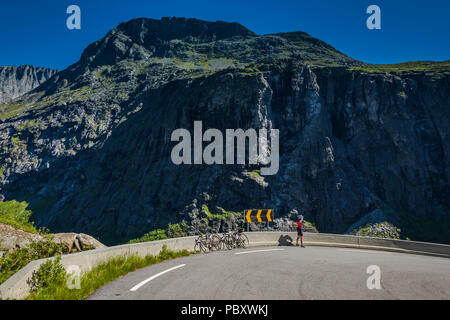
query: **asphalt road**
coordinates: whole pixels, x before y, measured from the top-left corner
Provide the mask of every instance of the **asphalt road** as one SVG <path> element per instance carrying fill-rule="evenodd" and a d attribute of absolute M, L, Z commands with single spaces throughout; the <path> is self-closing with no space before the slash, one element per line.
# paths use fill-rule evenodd
<path fill-rule="evenodd" d="M 122 277 L 97 290 L 89 299 L 126 299 L 141 300 L 164 299 L 206 299 L 248 300 L 263 299 L 431 299 L 450 299 L 450 259 L 445 258 L 379 251 L 321 247 L 264 247 L 200 254 L 168 261 L 139 270 Z M 367 289 L 367 279 L 372 275 L 367 273 L 367 268 L 372 265 L 379 266 L 381 273 L 381 289 Z"/>

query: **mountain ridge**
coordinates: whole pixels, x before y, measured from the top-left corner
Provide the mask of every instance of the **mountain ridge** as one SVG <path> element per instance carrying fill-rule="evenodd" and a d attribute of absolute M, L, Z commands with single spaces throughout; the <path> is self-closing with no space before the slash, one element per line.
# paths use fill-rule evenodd
<path fill-rule="evenodd" d="M 57 71 L 52 69 L 27 65 L 23 65 L 19 66 L 8 66 L 0 67 L 0 104 L 11 101 L 16 98 L 39 86 L 41 84 L 53 76 Z"/>
<path fill-rule="evenodd" d="M 375 210 L 382 211 L 385 219 L 394 219 L 397 226 L 402 212 L 410 212 L 434 221 L 448 221 L 449 159 L 449 136 L 448 119 L 450 66 L 446 63 L 414 63 L 407 65 L 373 66 L 348 57 L 328 45 L 301 32 L 259 36 L 238 28 L 222 33 L 233 37 L 210 41 L 213 33 L 202 33 L 201 25 L 193 37 L 166 40 L 142 32 L 143 19 L 122 24 L 88 47 L 78 62 L 59 72 L 40 86 L 2 107 L 0 130 L 0 163 L 1 193 L 9 200 L 28 201 L 33 210 L 36 223 L 56 231 L 88 232 L 108 245 L 141 236 L 151 230 L 178 223 L 188 235 L 193 233 L 202 219 L 206 219 L 211 228 L 221 230 L 226 220 L 234 226 L 243 225 L 242 210 L 250 208 L 271 207 L 278 213 L 273 228 L 283 229 L 299 211 L 321 231 L 341 233 Z M 193 122 L 202 120 L 205 128 L 224 130 L 230 128 L 276 128 L 280 130 L 280 172 L 274 177 L 261 177 L 257 173 L 258 166 L 176 166 L 170 162 L 171 132 L 178 128 L 192 129 Z M 175 28 L 167 34 L 184 34 Z"/>

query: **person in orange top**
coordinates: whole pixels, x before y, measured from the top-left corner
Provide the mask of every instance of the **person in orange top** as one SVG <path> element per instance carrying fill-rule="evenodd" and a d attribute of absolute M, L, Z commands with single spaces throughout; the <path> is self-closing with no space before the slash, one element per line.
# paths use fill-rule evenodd
<path fill-rule="evenodd" d="M 298 218 L 297 223 L 297 228 L 298 236 L 296 242 L 296 246 L 298 246 L 299 238 L 300 240 L 302 249 L 306 247 L 303 245 L 303 233 L 302 229 L 303 221 L 303 217 L 301 214 Z"/>

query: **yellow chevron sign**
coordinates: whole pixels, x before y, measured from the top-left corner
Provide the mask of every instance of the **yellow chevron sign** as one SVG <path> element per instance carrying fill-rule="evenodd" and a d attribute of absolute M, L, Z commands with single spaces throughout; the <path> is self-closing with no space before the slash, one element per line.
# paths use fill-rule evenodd
<path fill-rule="evenodd" d="M 271 209 L 255 209 L 251 210 L 245 210 L 245 216 L 246 220 L 248 223 L 257 222 L 261 223 L 262 222 L 272 222 L 272 218 L 273 210 Z"/>

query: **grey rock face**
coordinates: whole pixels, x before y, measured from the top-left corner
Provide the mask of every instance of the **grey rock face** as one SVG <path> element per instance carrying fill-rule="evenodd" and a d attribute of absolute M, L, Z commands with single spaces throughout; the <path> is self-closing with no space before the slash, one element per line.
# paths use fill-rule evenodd
<path fill-rule="evenodd" d="M 46 239 L 39 234 L 36 234 L 24 231 L 2 223 L 0 223 L 0 251 L 9 251 L 22 248 L 31 243 L 43 241 Z M 104 245 L 94 238 L 86 234 L 66 233 L 61 233 L 57 234 L 53 234 L 51 240 L 56 243 L 64 245 L 65 252 L 71 253 L 73 249 L 80 252 L 84 250 L 103 248 L 105 247 Z"/>
<path fill-rule="evenodd" d="M 1 223 L 0 224 L 0 250 L 7 251 L 12 250 L 19 249 L 25 246 L 30 243 L 34 242 L 43 241 L 43 237 L 41 235 L 37 234 L 30 233 L 19 229 L 16 229 L 11 226 Z"/>
<path fill-rule="evenodd" d="M 237 212 L 251 208 L 274 208 L 279 228 L 290 228 L 290 213 L 294 208 L 322 232 L 342 233 L 373 210 L 414 213 L 435 220 L 449 220 L 449 151 L 450 68 L 444 63 L 437 63 L 425 71 L 368 71 L 365 64 L 346 56 L 320 41 L 300 32 L 259 36 L 233 25 L 237 31 L 207 31 L 227 29 L 227 25 L 213 26 L 186 19 L 170 19 L 162 22 L 146 19 L 138 19 L 121 25 L 87 48 L 79 62 L 57 74 L 34 91 L 18 99 L 20 109 L 0 124 L 0 163 L 3 194 L 9 199 L 28 200 L 34 213 L 33 220 L 55 231 L 87 232 L 105 243 L 115 243 L 140 236 L 152 229 L 183 221 L 192 223 L 206 217 L 202 206 L 207 205 L 214 214 L 225 210 Z M 275 128 L 280 130 L 280 169 L 277 175 L 264 177 L 251 173 L 260 166 L 224 165 L 174 165 L 169 157 L 172 149 L 171 134 L 177 128 L 193 129 L 193 122 L 202 120 L 204 129 Z"/>
<path fill-rule="evenodd" d="M 66 251 L 71 253 L 74 249 L 79 252 L 86 250 L 104 248 L 105 246 L 97 240 L 90 236 L 85 234 L 67 233 L 60 233 L 58 234 L 54 234 L 52 241 L 64 245 Z"/>
<path fill-rule="evenodd" d="M 10 101 L 17 97 L 18 97 L 35 88 L 47 80 L 57 72 L 56 70 L 25 65 L 17 67 L 16 66 L 0 67 L 0 103 L 5 103 Z"/>

